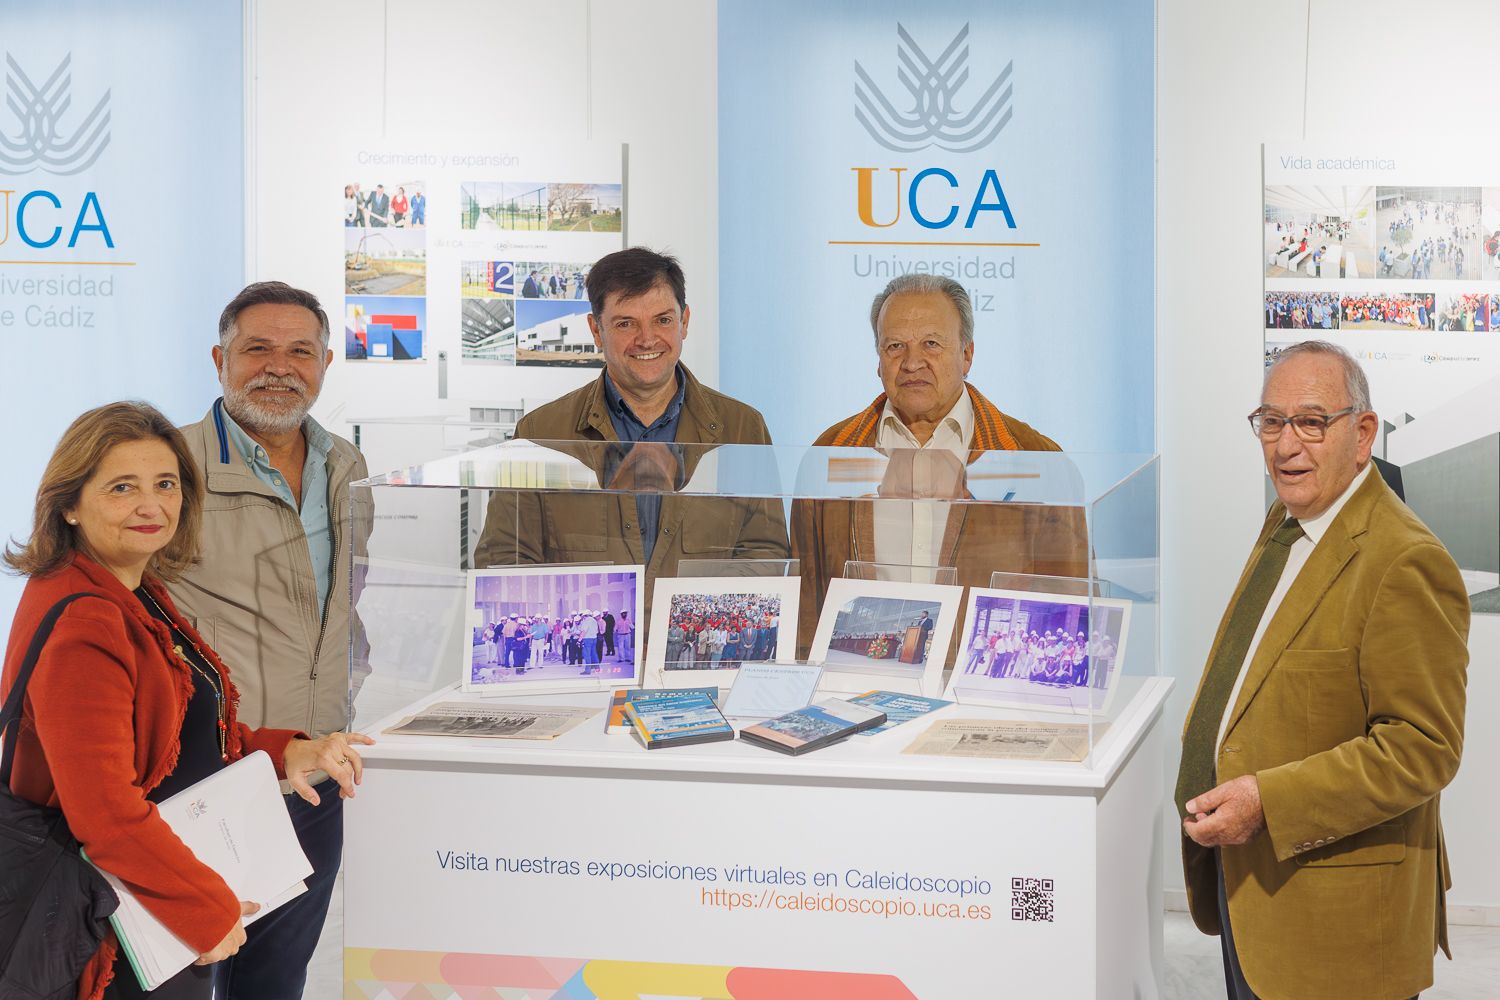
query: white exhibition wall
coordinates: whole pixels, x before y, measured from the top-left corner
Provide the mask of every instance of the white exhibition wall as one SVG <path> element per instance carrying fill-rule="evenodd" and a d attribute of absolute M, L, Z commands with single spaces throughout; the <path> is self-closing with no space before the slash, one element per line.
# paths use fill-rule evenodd
<path fill-rule="evenodd" d="M 318 292 L 336 328 L 342 315 L 344 234 L 339 221 L 339 194 L 352 158 L 364 150 L 413 149 L 529 155 L 589 142 L 630 143 L 626 223 L 628 240 L 678 254 L 687 274 L 692 323 L 683 358 L 713 384 L 717 371 L 717 203 L 715 5 L 681 0 L 610 2 L 559 0 L 542 8 L 510 0 L 387 0 L 383 2 L 262 0 L 252 4 L 255 72 L 250 93 L 252 194 L 249 212 L 251 278 L 284 280 Z M 552 399 L 595 375 L 596 371 L 450 363 L 448 400 L 437 400 L 438 366 L 431 361 L 388 363 L 346 362 L 336 344 L 334 365 L 316 417 L 346 435 L 349 417 L 469 415 L 469 406 Z M 458 284 L 436 279 L 427 287 L 427 304 L 443 338 L 456 339 Z M 365 186 L 418 172 L 406 167 L 370 166 L 364 173 Z M 453 212 L 453 192 L 429 192 L 430 210 Z M 489 180 L 485 169 L 475 168 L 472 180 Z"/>
<path fill-rule="evenodd" d="M 1417 15 L 1394 0 L 1272 0 L 1251 6 L 1158 0 L 1158 446 L 1162 454 L 1163 642 L 1166 670 L 1180 679 L 1165 720 L 1173 732 L 1179 729 L 1219 619 L 1264 513 L 1260 451 L 1243 418 L 1258 402 L 1262 367 L 1261 142 L 1325 141 L 1334 154 L 1343 142 L 1364 147 L 1461 142 L 1495 105 L 1483 86 L 1412 86 L 1433 53 L 1444 51 L 1453 38 L 1494 38 L 1500 31 L 1500 7 L 1477 0 L 1434 0 Z M 1452 919 L 1500 924 L 1500 868 L 1493 863 L 1500 808 L 1492 787 L 1500 758 L 1500 675 L 1500 616 L 1481 616 L 1472 621 L 1467 739 L 1463 768 L 1443 799 L 1444 825 L 1456 884 L 1448 898 Z M 1181 896 L 1176 836 L 1166 838 L 1166 883 Z"/>

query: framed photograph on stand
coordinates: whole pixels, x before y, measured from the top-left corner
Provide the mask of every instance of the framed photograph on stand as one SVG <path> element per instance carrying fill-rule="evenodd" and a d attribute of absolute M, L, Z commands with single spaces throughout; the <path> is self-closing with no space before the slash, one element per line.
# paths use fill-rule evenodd
<path fill-rule="evenodd" d="M 961 703 L 1070 714 L 1106 713 L 1119 681 L 1117 665 L 1123 663 L 1131 608 L 1130 601 L 1032 591 L 971 588 L 966 612 L 964 634 L 945 696 Z"/>
<path fill-rule="evenodd" d="M 831 579 L 809 655 L 809 662 L 822 662 L 824 669 L 820 692 L 861 693 L 876 688 L 902 693 L 937 696 L 941 689 L 941 674 L 962 601 L 963 587 L 898 581 L 838 578 Z"/>
<path fill-rule="evenodd" d="M 640 684 L 642 656 L 633 640 L 642 605 L 643 566 L 566 566 L 477 569 L 468 572 L 465 609 L 467 617 L 463 658 L 462 689 L 467 692 L 512 696 L 575 691 L 608 690 Z"/>
<path fill-rule="evenodd" d="M 659 577 L 655 582 L 645 673 L 649 687 L 732 686 L 734 674 L 743 662 L 794 662 L 801 579 L 797 577 L 751 576 L 747 577 Z"/>

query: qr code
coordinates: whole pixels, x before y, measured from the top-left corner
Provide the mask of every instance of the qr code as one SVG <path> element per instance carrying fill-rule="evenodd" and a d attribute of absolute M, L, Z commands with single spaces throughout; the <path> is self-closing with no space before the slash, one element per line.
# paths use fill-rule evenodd
<path fill-rule="evenodd" d="M 1054 881 L 1050 879 L 1016 877 L 1012 879 L 1012 920 L 1017 921 L 1035 921 L 1054 922 Z"/>

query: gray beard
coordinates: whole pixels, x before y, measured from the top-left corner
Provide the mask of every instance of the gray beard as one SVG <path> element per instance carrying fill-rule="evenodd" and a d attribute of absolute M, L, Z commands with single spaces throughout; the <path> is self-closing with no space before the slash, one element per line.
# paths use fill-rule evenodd
<path fill-rule="evenodd" d="M 248 431 L 274 435 L 285 434 L 300 428 L 314 400 L 303 396 L 295 407 L 287 408 L 262 406 L 251 397 L 248 388 L 234 389 L 224 386 L 224 406 L 234 420 Z"/>

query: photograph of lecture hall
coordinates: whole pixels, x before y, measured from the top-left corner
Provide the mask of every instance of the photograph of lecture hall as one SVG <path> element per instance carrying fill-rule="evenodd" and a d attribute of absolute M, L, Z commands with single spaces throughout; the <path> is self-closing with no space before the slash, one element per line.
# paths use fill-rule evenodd
<path fill-rule="evenodd" d="M 1411 57 L 1500 38 L 1500 5 L 1480 0 L 1272 0 L 1247 5 L 1168 0 L 611 0 L 7 0 L 0 130 L 0 335 L 8 336 L 8 484 L 0 492 L 0 995 L 53 1000 L 1219 1000 L 1500 1000 L 1500 318 L 1500 144 L 1484 58 L 1447 62 L 1438 87 Z M 758 745 L 744 730 L 811 709 L 850 725 L 813 749 Z"/>

